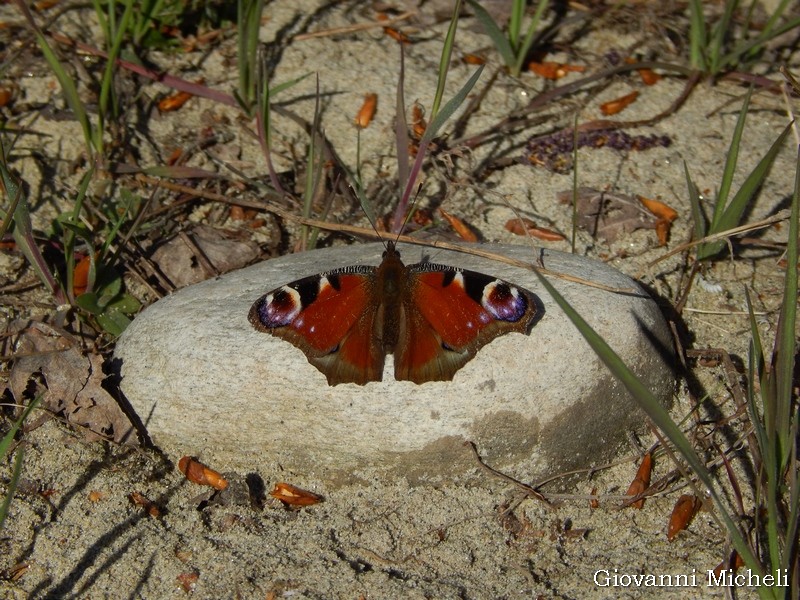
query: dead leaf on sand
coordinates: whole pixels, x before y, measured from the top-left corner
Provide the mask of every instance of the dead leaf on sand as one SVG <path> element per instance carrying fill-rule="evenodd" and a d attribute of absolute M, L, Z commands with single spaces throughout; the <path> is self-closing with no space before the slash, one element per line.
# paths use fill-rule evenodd
<path fill-rule="evenodd" d="M 104 360 L 100 354 L 84 354 L 54 327 L 44 323 L 32 323 L 21 336 L 17 346 L 17 355 L 9 379 L 9 386 L 18 403 L 24 396 L 33 397 L 42 393 L 42 406 L 55 414 L 63 414 L 68 423 L 78 426 L 87 441 L 109 439 L 118 443 L 139 444 L 134 428 L 115 400 L 102 384 L 106 377 L 102 368 Z"/>
<path fill-rule="evenodd" d="M 259 245 L 251 240 L 251 234 L 244 232 L 222 230 L 200 224 L 191 231 L 174 237 L 159 247 L 153 252 L 151 260 L 158 265 L 161 272 L 168 277 L 175 287 L 179 288 L 202 281 L 223 273 L 240 268 L 254 261 L 259 255 Z"/>
<path fill-rule="evenodd" d="M 655 229 L 657 218 L 648 211 L 644 209 L 640 201 L 636 198 L 612 192 L 605 192 L 591 188 L 582 187 L 577 190 L 577 217 L 579 226 L 590 233 L 592 237 L 612 243 L 621 235 L 640 229 Z M 572 189 L 557 193 L 558 201 L 565 204 L 571 204 L 573 195 Z"/>

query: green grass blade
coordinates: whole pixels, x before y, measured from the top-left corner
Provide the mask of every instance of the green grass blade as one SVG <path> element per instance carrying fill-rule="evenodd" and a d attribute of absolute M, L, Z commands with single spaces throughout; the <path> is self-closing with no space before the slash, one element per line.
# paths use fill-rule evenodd
<path fill-rule="evenodd" d="M 37 396 L 27 405 L 20 416 L 6 433 L 0 441 L 0 460 L 4 458 L 8 453 L 15 436 L 17 432 L 33 410 L 36 408 L 41 400 L 41 396 Z"/>
<path fill-rule="evenodd" d="M 684 160 L 684 169 L 694 226 L 694 239 L 697 240 L 704 238 L 708 230 L 706 219 L 701 205 L 699 193 L 697 187 L 691 178 L 686 162 Z"/>
<path fill-rule="evenodd" d="M 791 465 L 787 479 L 787 483 L 789 487 L 789 515 L 785 529 L 785 546 L 781 568 L 786 569 L 790 568 L 790 563 L 797 552 L 798 534 L 798 526 L 800 519 L 800 470 L 797 466 L 797 447 L 792 445 L 789 464 Z M 791 439 L 797 439 L 800 427 L 800 414 L 796 413 L 791 430 Z M 800 585 L 796 578 L 792 578 L 793 592 L 790 597 L 798 597 L 797 589 Z"/>
<path fill-rule="evenodd" d="M 775 7 L 763 28 L 763 34 L 771 34 L 771 38 L 775 36 L 773 29 L 776 23 L 783 15 L 786 9 L 789 4 L 790 0 L 781 0 L 780 4 L 776 7 Z"/>
<path fill-rule="evenodd" d="M 504 63 L 510 68 L 515 64 L 515 54 L 507 38 L 486 10 L 475 0 L 467 0 L 474 11 L 476 17 L 483 27 L 485 32 L 490 38 L 503 59 Z"/>
<path fill-rule="evenodd" d="M 795 332 L 797 295 L 798 223 L 800 200 L 800 159 L 797 164 L 786 255 L 787 267 L 784 283 L 784 291 L 774 347 L 769 369 L 764 368 L 766 383 L 760 389 L 765 415 L 765 440 L 763 473 L 766 480 L 767 496 L 766 506 L 767 512 L 766 531 L 771 565 L 773 569 L 780 569 L 790 558 L 787 554 L 795 540 L 786 536 L 797 526 L 782 521 L 783 517 L 779 508 L 783 503 L 783 492 L 785 479 L 794 480 L 795 484 L 790 491 L 790 500 L 793 495 L 797 502 L 797 465 L 791 460 L 796 454 L 795 439 L 797 418 L 792 390 L 796 345 Z M 798 509 L 796 504 L 789 507 L 796 520 Z"/>
<path fill-rule="evenodd" d="M 707 42 L 706 25 L 701 0 L 689 0 L 690 18 L 690 28 L 689 32 L 690 42 L 690 63 L 692 68 L 706 72 L 708 69 L 708 64 L 705 53 L 707 46 Z"/>
<path fill-rule="evenodd" d="M 395 137 L 398 169 L 398 199 L 402 199 L 408 180 L 410 171 L 409 164 L 409 144 L 408 127 L 406 111 L 404 90 L 405 76 L 405 67 L 404 52 L 401 44 L 400 63 L 396 95 Z M 423 151 L 421 147 L 419 151 Z"/>
<path fill-rule="evenodd" d="M 532 20 L 529 25 L 525 39 L 516 51 L 516 59 L 513 68 L 513 75 L 519 76 L 534 39 L 535 34 L 538 28 L 542 18 L 549 5 L 549 0 L 540 0 Z"/>
<path fill-rule="evenodd" d="M 101 90 L 98 107 L 100 117 L 104 119 L 108 112 L 110 99 L 113 89 L 112 85 L 116 66 L 116 62 L 129 29 L 133 17 L 135 5 L 139 3 L 134 0 L 127 0 L 124 12 L 119 24 L 114 27 L 108 40 L 109 46 L 105 69 L 101 83 Z M 96 147 L 99 143 L 102 148 L 102 126 L 98 125 Z M 116 108 L 116 103 L 112 103 L 112 108 Z"/>
<path fill-rule="evenodd" d="M 727 203 L 728 198 L 738 160 L 738 155 L 741 143 L 744 127 L 752 93 L 752 86 L 748 91 L 739 114 L 727 155 L 719 190 L 711 221 L 711 232 L 719 231 L 718 224 Z"/>
<path fill-rule="evenodd" d="M 17 487 L 17 486 L 22 469 L 22 465 L 24 457 L 24 447 L 20 447 L 17 451 L 11 476 L 7 486 L 7 492 L 0 506 L 0 528 L 1 530 L 9 511 L 10 505 Z"/>
<path fill-rule="evenodd" d="M 82 128 L 88 155 L 93 155 L 93 129 L 84 105 L 79 95 L 74 81 L 64 68 L 49 44 L 44 34 L 36 23 L 24 0 L 17 0 L 17 4 L 29 25 L 33 31 L 45 59 L 59 82 L 66 101 Z"/>
<path fill-rule="evenodd" d="M 249 114 L 252 110 L 256 92 L 255 88 L 258 66 L 258 39 L 261 22 L 261 17 L 263 10 L 264 0 L 237 0 L 237 57 L 239 81 L 238 90 L 238 98 Z"/>
<path fill-rule="evenodd" d="M 522 28 L 522 23 L 526 6 L 525 0 L 512 0 L 512 9 L 508 25 L 508 40 L 513 52 L 517 53 L 520 47 L 519 45 L 520 35 Z"/>
<path fill-rule="evenodd" d="M 25 408 L 20 416 L 0 440 L 0 459 L 4 459 L 10 450 L 11 446 L 18 431 L 34 409 L 38 406 L 42 396 L 38 395 Z M 2 527 L 7 515 L 21 472 L 24 453 L 23 447 L 20 447 L 17 452 L 11 477 L 7 486 L 7 492 L 5 497 L 0 505 L 0 529 Z"/>
<path fill-rule="evenodd" d="M 432 119 L 419 143 L 419 150 L 409 173 L 407 181 L 399 202 L 394 212 L 391 230 L 396 233 L 401 231 L 415 185 L 425 157 L 428 145 L 442 126 L 463 102 L 476 83 L 484 67 L 482 64 L 454 97 L 449 100 L 438 114 Z"/>
<path fill-rule="evenodd" d="M 792 389 L 796 343 L 795 332 L 797 305 L 798 283 L 797 267 L 798 263 L 798 230 L 800 186 L 800 162 L 799 160 L 795 182 L 795 188 L 793 196 L 786 254 L 786 274 L 784 280 L 783 300 L 780 313 L 772 362 L 772 374 L 775 380 L 776 401 L 776 427 L 780 435 L 781 467 L 782 471 L 788 464 L 788 460 L 793 440 L 790 436 L 793 421 L 792 398 Z"/>
<path fill-rule="evenodd" d="M 762 567 L 751 551 L 743 535 L 727 510 L 722 497 L 717 490 L 711 474 L 697 455 L 689 441 L 661 404 L 639 380 L 609 346 L 567 302 L 544 276 L 538 275 L 540 282 L 554 300 L 569 318 L 616 379 L 622 383 L 656 426 L 661 430 L 675 447 L 702 483 L 716 505 L 734 546 L 749 568 L 756 573 L 762 573 Z M 758 594 L 765 599 L 771 595 L 764 585 Z"/>
<path fill-rule="evenodd" d="M 757 399 L 757 390 L 761 388 L 754 383 L 760 378 L 760 374 L 764 372 L 763 348 L 754 311 L 751 300 L 749 289 L 745 287 L 745 296 L 748 310 L 751 336 L 748 357 L 748 384 L 747 391 L 748 407 L 750 411 L 750 417 L 759 446 L 762 450 L 762 458 L 764 452 L 768 450 L 767 431 L 764 425 L 766 419 L 763 413 L 770 408 L 762 406 L 762 410 L 758 410 L 760 405 Z"/>
<path fill-rule="evenodd" d="M 4 222 L 9 221 L 13 222 L 13 236 L 20 250 L 43 284 L 47 287 L 48 291 L 59 304 L 64 303 L 66 299 L 62 290 L 39 249 L 34 237 L 27 198 L 22 187 L 7 168 L 5 150 L 0 144 L 0 178 L 7 197 L 11 199 L 9 204 L 13 207 L 13 214 L 0 209 L 0 215 Z"/>
<path fill-rule="evenodd" d="M 774 161 L 783 146 L 785 140 L 792 128 L 791 122 L 783 131 L 746 179 L 742 186 L 724 209 L 721 214 L 712 225 L 710 232 L 711 234 L 733 228 L 739 225 L 741 219 L 747 207 L 762 184 Z M 725 245 L 724 240 L 703 245 L 698 250 L 698 258 L 702 260 L 716 255 Z M 715 216 L 719 208 L 715 207 Z"/>
<path fill-rule="evenodd" d="M 733 16 L 739 4 L 739 0 L 725 0 L 724 5 L 724 11 L 722 17 L 714 26 L 709 44 L 708 52 L 709 58 L 709 69 L 712 75 L 718 73 L 721 68 L 721 58 L 725 45 L 725 40 L 731 29 L 731 23 Z"/>
<path fill-rule="evenodd" d="M 457 29 L 458 19 L 461 7 L 461 0 L 456 0 L 453 13 L 443 47 L 437 74 L 437 86 L 432 106 L 430 119 L 433 119 L 438 113 L 443 95 L 450 63 L 454 41 Z"/>
<path fill-rule="evenodd" d="M 485 66 L 481 65 L 458 92 L 445 104 L 437 115 L 432 118 L 422 138 L 419 143 L 420 147 L 426 146 L 434 137 L 444 124 L 462 104 L 478 80 Z"/>
<path fill-rule="evenodd" d="M 720 69 L 733 68 L 738 64 L 742 56 L 763 46 L 776 37 L 800 26 L 800 17 L 791 20 L 772 30 L 764 30 L 762 34 L 752 40 L 738 44 L 733 50 L 719 59 Z"/>

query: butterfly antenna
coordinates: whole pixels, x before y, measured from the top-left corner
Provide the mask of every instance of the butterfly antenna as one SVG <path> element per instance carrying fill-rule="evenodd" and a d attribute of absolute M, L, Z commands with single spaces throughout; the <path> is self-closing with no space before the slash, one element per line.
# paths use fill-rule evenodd
<path fill-rule="evenodd" d="M 416 191 L 410 204 L 399 231 L 396 233 L 395 244 L 404 233 L 408 224 L 416 210 L 418 201 L 422 188 L 422 182 L 418 182 Z"/>

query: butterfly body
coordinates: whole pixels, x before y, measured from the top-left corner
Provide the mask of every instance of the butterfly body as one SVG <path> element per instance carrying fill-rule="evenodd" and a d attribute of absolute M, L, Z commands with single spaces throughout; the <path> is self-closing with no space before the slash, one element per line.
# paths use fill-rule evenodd
<path fill-rule="evenodd" d="M 347 267 L 300 279 L 278 288 L 258 299 L 249 311 L 249 321 L 257 329 L 288 341 L 303 351 L 311 364 L 324 373 L 330 385 L 350 382 L 358 384 L 381 380 L 386 354 L 394 354 L 395 379 L 419 382 L 451 380 L 458 369 L 471 359 L 481 347 L 500 335 L 510 332 L 528 333 L 539 313 L 537 298 L 528 291 L 484 274 L 426 262 L 405 266 L 393 243 L 389 242 L 380 265 Z"/>

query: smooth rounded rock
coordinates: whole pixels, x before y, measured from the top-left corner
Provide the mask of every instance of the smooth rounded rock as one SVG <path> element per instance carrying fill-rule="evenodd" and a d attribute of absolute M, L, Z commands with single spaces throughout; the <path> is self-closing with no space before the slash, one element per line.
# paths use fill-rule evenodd
<path fill-rule="evenodd" d="M 457 252 L 406 245 L 399 246 L 405 264 L 427 260 L 487 273 L 526 288 L 540 297 L 545 313 L 528 335 L 509 333 L 490 342 L 448 382 L 413 383 L 393 380 L 391 355 L 381 382 L 329 386 L 324 375 L 308 363 L 304 354 L 289 343 L 253 329 L 247 318 L 252 303 L 263 294 L 294 279 L 353 264 L 379 264 L 383 245 L 369 244 L 302 253 L 275 259 L 185 288 L 151 305 L 136 318 L 118 342 L 115 353 L 120 362 L 121 388 L 144 424 L 153 443 L 212 461 L 216 469 L 257 469 L 267 463 L 333 484 L 374 475 L 401 476 L 416 483 L 459 477 L 476 470 L 475 458 L 463 442 L 472 440 L 487 463 L 528 480 L 569 469 L 590 466 L 613 456 L 629 429 L 642 421 L 634 400 L 612 376 L 529 270 Z M 522 246 L 481 246 L 506 256 L 541 264 L 550 271 L 630 291 L 621 294 L 551 276 L 552 283 L 662 401 L 670 402 L 674 383 L 672 346 L 668 330 L 656 303 L 632 280 L 605 264 L 578 256 Z"/>

